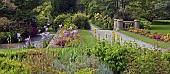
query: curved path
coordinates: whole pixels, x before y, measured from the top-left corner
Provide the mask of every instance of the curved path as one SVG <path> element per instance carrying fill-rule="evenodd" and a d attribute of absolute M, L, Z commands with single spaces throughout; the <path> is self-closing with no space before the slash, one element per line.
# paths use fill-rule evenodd
<path fill-rule="evenodd" d="M 105 40 L 106 36 L 106 32 L 108 35 L 108 39 L 106 40 L 111 41 L 112 36 L 112 32 L 114 31 L 115 33 L 120 35 L 122 39 L 121 43 L 125 42 L 134 41 L 135 42 L 142 47 L 146 47 L 152 49 L 154 49 L 154 46 L 145 42 L 141 41 L 126 35 L 114 30 L 102 30 L 97 29 L 96 32 L 96 40 L 98 37 L 98 33 L 100 33 L 100 39 L 103 39 L 104 38 Z M 88 31 L 93 35 L 94 35 L 94 29 L 95 27 L 91 25 L 91 30 Z M 163 48 L 159 48 L 159 50 L 161 49 Z"/>

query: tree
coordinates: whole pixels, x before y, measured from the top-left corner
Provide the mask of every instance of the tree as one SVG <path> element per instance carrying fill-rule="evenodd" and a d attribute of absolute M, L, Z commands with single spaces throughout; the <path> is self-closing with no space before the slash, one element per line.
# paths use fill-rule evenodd
<path fill-rule="evenodd" d="M 170 8 L 169 10 L 170 6 L 170 1 L 168 0 L 162 0 L 160 3 L 156 4 L 156 6 L 157 12 L 156 10 L 157 14 L 156 16 L 157 18 L 158 19 L 170 19 Z"/>
<path fill-rule="evenodd" d="M 52 11 L 53 16 L 54 16 L 64 13 L 72 13 L 76 12 L 76 0 L 53 0 L 52 3 L 53 9 L 53 13 Z"/>
<path fill-rule="evenodd" d="M 151 22 L 152 22 L 153 19 L 156 18 L 156 11 L 155 4 L 157 4 L 161 1 L 159 0 L 148 0 L 150 1 L 146 0 L 133 0 L 135 1 L 128 3 L 130 4 L 126 7 L 125 11 L 126 11 L 128 12 L 132 14 L 130 15 L 134 18 L 140 18 L 141 17 L 146 19 Z"/>
<path fill-rule="evenodd" d="M 38 19 L 38 23 L 41 24 L 43 25 L 39 25 L 39 27 L 43 27 L 44 25 L 43 24 L 47 22 L 52 22 L 53 17 L 51 15 L 52 10 L 52 6 L 50 1 L 46 1 L 48 2 L 45 2 L 41 5 L 34 9 L 33 10 L 34 13 L 37 14 L 36 17 Z"/>

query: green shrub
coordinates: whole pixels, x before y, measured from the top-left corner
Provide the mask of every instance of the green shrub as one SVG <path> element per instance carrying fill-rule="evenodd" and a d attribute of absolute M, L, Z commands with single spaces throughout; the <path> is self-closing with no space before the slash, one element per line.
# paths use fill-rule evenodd
<path fill-rule="evenodd" d="M 4 43 L 8 43 L 9 40 L 9 43 L 11 39 L 11 43 L 17 42 L 18 40 L 16 34 L 16 32 L 0 32 L 0 44 Z M 11 38 L 10 39 L 10 37 L 11 37 Z"/>
<path fill-rule="evenodd" d="M 1 58 L 0 56 L 0 73 L 3 74 L 30 74 L 31 72 L 31 67 L 29 65 L 23 64 L 19 62 L 13 60 L 9 60 L 5 58 Z"/>
<path fill-rule="evenodd" d="M 140 22 L 140 28 L 149 29 L 150 29 L 151 25 L 151 24 L 152 23 L 147 20 L 143 18 L 139 18 Z"/>
<path fill-rule="evenodd" d="M 112 24 L 113 26 L 113 22 L 110 16 L 97 13 L 94 15 L 94 19 L 92 18 L 93 21 L 91 22 L 95 23 L 93 24 L 105 30 L 109 30 L 113 29 Z"/>
<path fill-rule="evenodd" d="M 79 29 L 87 29 L 87 30 L 91 28 L 90 25 L 90 23 L 88 21 L 89 19 L 87 15 L 83 13 L 76 13 L 78 14 L 74 14 L 72 17 L 72 23 L 76 25 L 78 28 Z"/>
<path fill-rule="evenodd" d="M 53 29 L 53 30 L 57 31 L 59 27 L 60 24 L 64 24 L 64 20 L 72 15 L 68 14 L 60 14 L 62 15 L 58 15 L 54 20 L 54 23 L 52 27 Z"/>
<path fill-rule="evenodd" d="M 162 56 L 162 52 L 159 51 L 147 50 L 145 54 L 142 55 L 130 63 L 127 69 L 127 70 L 124 71 L 124 74 L 169 74 L 170 72 L 170 65 L 169 61 L 168 61 L 163 57 Z"/>
<path fill-rule="evenodd" d="M 74 73 L 76 74 L 95 74 L 95 69 L 91 69 L 85 68 L 80 70 L 76 72 Z"/>
<path fill-rule="evenodd" d="M 100 60 L 109 65 L 110 69 L 111 67 L 115 74 L 116 73 L 120 73 L 126 69 L 128 64 L 129 63 L 135 59 L 137 56 L 138 58 L 139 53 L 138 52 L 140 51 L 136 50 L 138 46 L 131 43 L 126 43 L 122 46 L 121 47 L 120 43 L 115 43 L 115 44 L 111 46 L 111 45 L 103 41 L 104 42 L 99 42 L 99 43 L 96 48 L 95 48 L 93 52 L 94 52 L 94 54 L 100 58 Z"/>

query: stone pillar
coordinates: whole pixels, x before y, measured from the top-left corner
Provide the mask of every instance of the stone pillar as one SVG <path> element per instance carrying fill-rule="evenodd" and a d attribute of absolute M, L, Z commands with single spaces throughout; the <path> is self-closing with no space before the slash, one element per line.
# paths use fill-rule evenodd
<path fill-rule="evenodd" d="M 123 20 L 122 19 L 118 19 L 117 22 L 117 26 L 116 30 L 122 30 L 123 28 Z"/>
<path fill-rule="evenodd" d="M 116 30 L 117 26 L 117 19 L 114 19 L 114 28 L 112 29 Z"/>
<path fill-rule="evenodd" d="M 134 20 L 134 27 L 137 29 L 141 28 L 140 27 L 140 21 L 138 20 Z"/>

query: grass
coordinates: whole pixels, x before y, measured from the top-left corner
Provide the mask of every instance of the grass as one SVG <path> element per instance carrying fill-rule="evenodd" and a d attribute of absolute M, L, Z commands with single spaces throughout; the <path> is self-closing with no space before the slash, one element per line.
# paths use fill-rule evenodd
<path fill-rule="evenodd" d="M 154 32 L 160 33 L 161 34 L 165 34 L 170 33 L 170 20 L 154 20 L 152 23 L 151 27 L 149 31 Z"/>
<path fill-rule="evenodd" d="M 90 34 L 91 33 L 86 30 L 80 30 L 81 35 L 82 33 L 82 38 L 84 42 L 84 44 L 85 44 L 89 47 L 94 47 L 97 42 L 97 40 Z"/>
<path fill-rule="evenodd" d="M 170 33 L 170 24 L 168 25 L 151 25 L 151 29 L 149 31 L 153 32 L 157 32 L 161 34 L 165 34 Z"/>
<path fill-rule="evenodd" d="M 151 39 L 144 36 L 143 36 L 133 33 L 126 31 L 120 30 L 122 31 L 118 31 L 120 32 L 134 38 L 145 42 L 150 44 L 155 45 L 157 44 L 157 40 Z M 169 48 L 170 46 L 170 44 L 168 44 L 164 42 L 158 41 L 158 46 L 162 48 Z"/>

